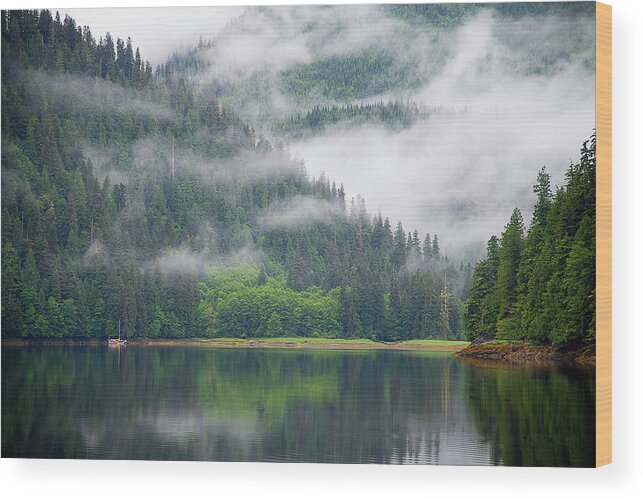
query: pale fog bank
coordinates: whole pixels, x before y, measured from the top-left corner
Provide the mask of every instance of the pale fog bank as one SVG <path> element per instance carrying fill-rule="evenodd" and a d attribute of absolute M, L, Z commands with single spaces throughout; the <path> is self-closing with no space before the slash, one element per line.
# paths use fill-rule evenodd
<path fill-rule="evenodd" d="M 502 230 L 515 206 L 521 209 L 528 225 L 535 200 L 531 191 L 539 168 L 545 165 L 552 177 L 552 185 L 562 185 L 565 171 L 571 161 L 577 162 L 581 143 L 590 137 L 595 124 L 595 88 L 593 71 L 572 62 L 563 66 L 552 75 L 527 75 L 513 71 L 506 59 L 511 56 L 497 38 L 525 27 L 525 22 L 499 22 L 483 12 L 460 28 L 454 54 L 437 77 L 414 94 L 415 100 L 431 106 L 448 106 L 457 112 L 435 114 L 411 127 L 396 134 L 380 126 L 364 126 L 291 144 L 293 153 L 304 158 L 308 170 L 314 173 L 324 172 L 331 178 L 342 179 L 348 197 L 361 193 L 370 212 L 380 211 L 393 220 L 402 220 L 406 228 L 439 234 L 442 248 L 452 256 L 479 257 L 489 236 Z M 552 21 L 540 27 L 543 40 L 552 31 Z M 530 31 L 531 39 L 538 34 Z"/>

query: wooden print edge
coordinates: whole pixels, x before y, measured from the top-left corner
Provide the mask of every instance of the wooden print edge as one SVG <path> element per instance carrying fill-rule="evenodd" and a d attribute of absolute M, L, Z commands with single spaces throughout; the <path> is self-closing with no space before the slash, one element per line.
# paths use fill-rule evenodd
<path fill-rule="evenodd" d="M 596 232 L 596 406 L 596 467 L 612 463 L 612 286 L 612 122 L 612 6 L 596 2 L 596 152 L 597 156 L 596 201 L 597 219 Z"/>

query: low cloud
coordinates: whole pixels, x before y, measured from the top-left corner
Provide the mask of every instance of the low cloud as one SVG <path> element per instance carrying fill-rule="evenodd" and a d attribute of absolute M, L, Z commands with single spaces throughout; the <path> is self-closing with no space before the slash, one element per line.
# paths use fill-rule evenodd
<path fill-rule="evenodd" d="M 111 185 L 121 184 L 128 185 L 130 180 L 128 173 L 122 170 L 122 161 L 119 161 L 119 155 L 122 159 L 123 151 L 112 148 L 102 148 L 96 147 L 86 142 L 83 146 L 83 155 L 91 161 L 94 174 L 102 183 L 108 177 Z"/>
<path fill-rule="evenodd" d="M 93 266 L 104 263 L 107 263 L 110 259 L 109 253 L 105 245 L 98 239 L 93 239 L 88 248 L 82 256 L 82 264 L 85 266 Z"/>
<path fill-rule="evenodd" d="M 279 227 L 284 227 L 289 228 L 314 222 L 329 222 L 344 213 L 338 202 L 309 197 L 299 196 L 293 198 L 282 202 L 273 203 L 259 219 L 258 224 L 259 226 L 267 229 Z"/>
<path fill-rule="evenodd" d="M 22 79 L 27 85 L 27 89 L 33 99 L 42 100 L 44 96 L 50 101 L 48 106 L 42 101 L 42 110 L 54 106 L 64 106 L 64 109 L 71 110 L 79 106 L 97 113 L 103 113 L 122 112 L 145 118 L 154 118 L 160 121 L 174 121 L 176 117 L 175 113 L 171 108 L 158 103 L 154 96 L 145 92 L 132 89 L 127 89 L 105 80 L 91 77 L 74 76 L 62 74 L 47 73 L 31 70 L 25 70 L 20 73 Z"/>
<path fill-rule="evenodd" d="M 140 140 L 132 146 L 132 159 L 137 168 L 143 171 L 161 173 L 167 175 L 171 174 L 173 162 L 175 173 L 179 178 L 186 173 L 200 175 L 204 181 L 215 182 L 229 180 L 239 183 L 252 183 L 262 178 L 286 175 L 301 174 L 304 170 L 303 162 L 293 159 L 288 151 L 278 149 L 265 153 L 259 153 L 252 150 L 243 150 L 235 156 L 230 158 L 212 158 L 196 149 L 182 148 L 179 144 L 175 144 L 173 152 L 171 141 L 161 135 Z"/>
<path fill-rule="evenodd" d="M 238 266 L 244 264 L 259 264 L 265 259 L 265 255 L 255 248 L 253 244 L 249 242 L 238 251 L 226 253 L 194 252 L 187 248 L 171 249 L 161 252 L 158 257 L 144 262 L 143 267 L 148 270 L 157 270 L 169 276 L 188 275 L 202 275 L 206 270 L 214 268 L 221 269 Z"/>

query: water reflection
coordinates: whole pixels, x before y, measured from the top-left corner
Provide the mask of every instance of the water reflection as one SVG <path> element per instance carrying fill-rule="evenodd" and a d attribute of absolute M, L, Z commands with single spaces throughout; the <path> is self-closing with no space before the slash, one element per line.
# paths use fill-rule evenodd
<path fill-rule="evenodd" d="M 466 364 L 443 353 L 384 351 L 346 351 L 130 347 L 121 351 L 83 347 L 2 348 L 2 457 L 20 457 L 369 463 L 494 464 L 561 465 L 589 466 L 593 464 L 593 399 L 594 382 L 591 373 L 572 373 L 547 367 L 544 371 L 522 368 L 508 370 Z"/>
<path fill-rule="evenodd" d="M 594 466 L 595 459 L 595 371 L 567 366 L 537 365 L 516 366 L 499 363 L 481 363 L 473 362 L 466 371 L 467 397 L 479 431 L 493 447 L 493 462 L 516 466 L 540 465 L 545 466 L 580 467 Z"/>

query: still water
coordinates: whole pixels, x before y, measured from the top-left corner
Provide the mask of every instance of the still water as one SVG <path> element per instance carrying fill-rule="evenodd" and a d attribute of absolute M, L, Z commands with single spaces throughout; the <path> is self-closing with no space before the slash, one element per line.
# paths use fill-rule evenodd
<path fill-rule="evenodd" d="M 353 351 L 282 349 L 221 349 L 202 347 L 128 347 L 121 350 L 95 347 L 2 347 L 2 457 L 304 462 L 564 466 L 593 466 L 595 458 L 595 373 L 562 367 L 466 363 L 445 353 L 389 351 Z"/>

